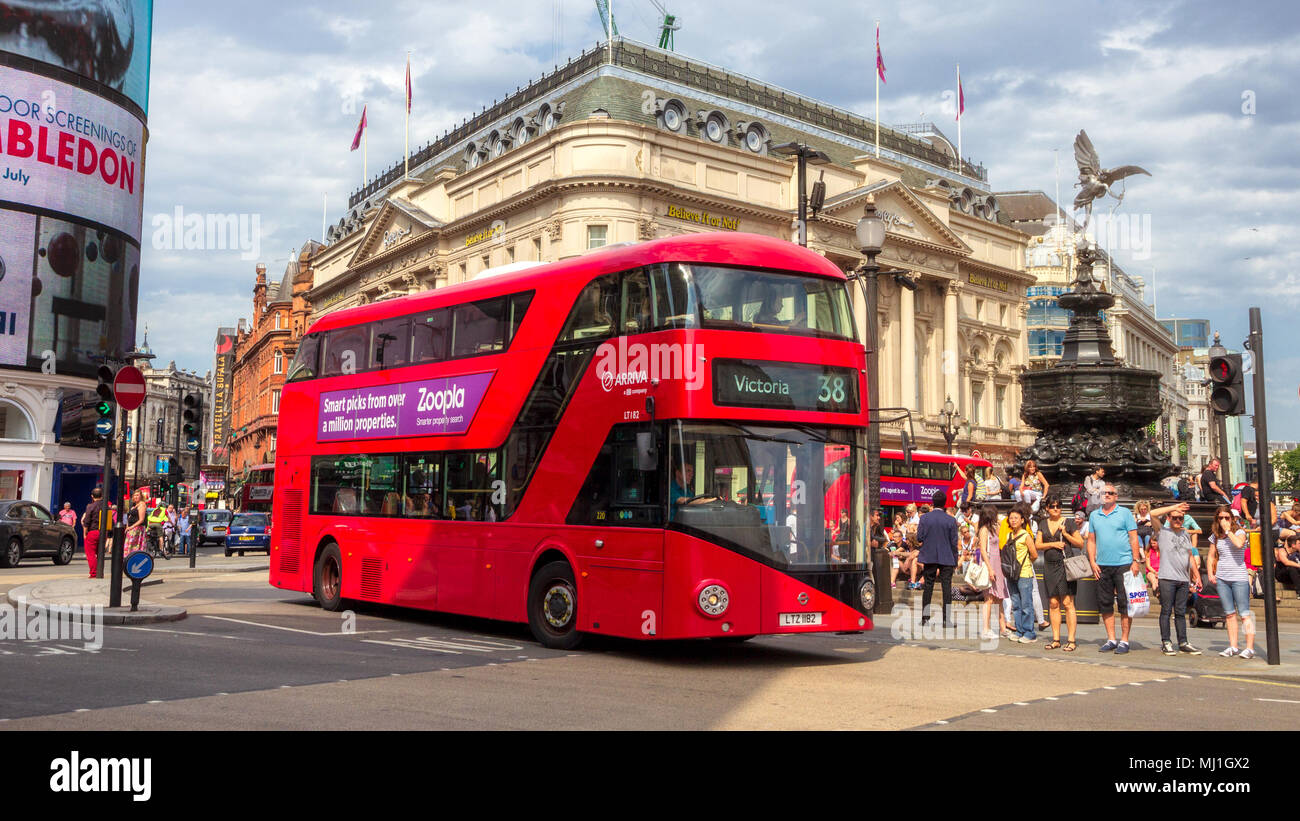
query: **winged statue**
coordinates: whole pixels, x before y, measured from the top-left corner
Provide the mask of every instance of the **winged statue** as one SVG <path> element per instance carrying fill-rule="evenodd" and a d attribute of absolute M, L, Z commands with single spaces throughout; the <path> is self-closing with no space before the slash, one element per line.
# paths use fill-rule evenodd
<path fill-rule="evenodd" d="M 1081 130 L 1077 136 L 1074 145 L 1075 158 L 1079 169 L 1079 182 L 1075 184 L 1080 190 L 1074 201 L 1074 210 L 1085 209 L 1084 232 L 1086 230 L 1091 217 L 1092 206 L 1094 202 L 1109 193 L 1115 199 L 1122 201 L 1123 197 L 1122 193 L 1117 196 L 1110 191 L 1112 184 L 1138 173 L 1151 176 L 1149 172 L 1142 168 L 1134 165 L 1125 165 L 1110 169 L 1102 169 L 1097 152 L 1085 131 Z"/>

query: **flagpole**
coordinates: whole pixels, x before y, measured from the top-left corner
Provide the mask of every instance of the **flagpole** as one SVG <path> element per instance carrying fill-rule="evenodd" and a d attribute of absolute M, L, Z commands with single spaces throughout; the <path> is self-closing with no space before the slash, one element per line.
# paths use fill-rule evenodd
<path fill-rule="evenodd" d="M 362 188 L 364 189 L 368 180 L 368 138 L 363 126 L 362 135 L 363 159 L 363 183 Z"/>
<path fill-rule="evenodd" d="M 404 179 L 409 179 L 409 123 L 411 102 L 410 87 L 410 51 L 408 51 L 407 58 L 407 96 L 406 115 L 404 159 Z"/>
<path fill-rule="evenodd" d="M 880 75 L 879 62 L 880 58 L 879 31 L 879 22 L 877 19 L 876 24 L 876 36 L 877 64 L 875 72 L 875 144 L 875 155 L 878 160 L 880 157 Z"/>
<path fill-rule="evenodd" d="M 958 62 L 957 67 L 958 97 L 957 103 L 958 111 L 957 115 L 958 133 L 958 169 L 959 174 L 964 174 L 962 143 L 962 122 L 963 94 L 960 76 L 960 65 Z"/>

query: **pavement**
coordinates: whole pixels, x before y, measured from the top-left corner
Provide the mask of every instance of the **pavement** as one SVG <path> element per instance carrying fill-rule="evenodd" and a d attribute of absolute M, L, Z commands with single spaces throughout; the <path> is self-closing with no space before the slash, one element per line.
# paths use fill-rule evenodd
<path fill-rule="evenodd" d="M 269 569 L 269 562 L 232 564 L 228 561 L 198 560 L 194 569 L 189 568 L 187 559 L 175 566 L 155 565 L 156 572 L 142 584 L 141 598 L 135 611 L 130 608 L 130 579 L 123 578 L 122 607 L 109 607 L 110 579 L 78 578 L 49 579 L 15 586 L 6 593 L 7 602 L 14 607 L 26 606 L 29 610 L 36 607 L 49 608 L 58 607 L 75 608 L 74 613 L 84 621 L 95 613 L 94 607 L 102 607 L 102 623 L 114 625 L 138 625 L 182 620 L 187 616 L 187 608 L 150 601 L 147 597 L 151 591 L 160 591 L 168 578 L 191 579 L 201 575 L 265 571 Z"/>

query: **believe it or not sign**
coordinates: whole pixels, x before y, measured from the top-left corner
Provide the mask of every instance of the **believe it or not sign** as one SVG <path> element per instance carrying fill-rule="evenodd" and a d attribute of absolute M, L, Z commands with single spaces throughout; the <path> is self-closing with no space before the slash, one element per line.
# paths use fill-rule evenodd
<path fill-rule="evenodd" d="M 165 474 L 169 472 L 169 457 L 157 457 L 156 462 L 156 474 Z"/>
<path fill-rule="evenodd" d="M 1006 280 L 973 272 L 969 274 L 968 279 L 971 284 L 996 290 L 1009 293 L 1011 289 L 1011 284 Z"/>
<path fill-rule="evenodd" d="M 735 231 L 739 229 L 738 218 L 712 215 L 704 211 L 693 211 L 674 205 L 669 205 L 667 212 L 668 217 L 694 222 L 714 228 Z"/>
<path fill-rule="evenodd" d="M 463 247 L 469 247 L 490 240 L 497 238 L 503 235 L 505 226 L 504 222 L 495 222 L 491 227 L 467 236 Z"/>
<path fill-rule="evenodd" d="M 317 426 L 317 441 L 331 441 L 455 434 L 467 431 L 492 379 L 493 371 L 451 377 L 322 393 Z"/>

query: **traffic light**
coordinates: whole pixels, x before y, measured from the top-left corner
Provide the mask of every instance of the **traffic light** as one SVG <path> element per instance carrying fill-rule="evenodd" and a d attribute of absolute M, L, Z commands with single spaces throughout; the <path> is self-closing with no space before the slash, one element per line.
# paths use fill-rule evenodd
<path fill-rule="evenodd" d="M 1244 415 L 1246 411 L 1242 358 L 1241 354 L 1224 354 L 1211 357 L 1209 365 L 1211 387 L 1210 404 L 1216 413 L 1232 416 Z"/>
<path fill-rule="evenodd" d="M 99 420 L 97 427 L 100 431 L 101 436 L 106 435 L 102 432 L 102 428 L 105 424 L 111 429 L 115 408 L 115 400 L 113 385 L 116 374 L 113 368 L 107 365 L 102 365 L 97 369 L 98 382 L 96 390 L 99 400 L 95 407 Z"/>
<path fill-rule="evenodd" d="M 186 437 L 199 437 L 202 429 L 202 395 L 196 392 L 187 394 L 183 400 L 183 430 Z"/>

